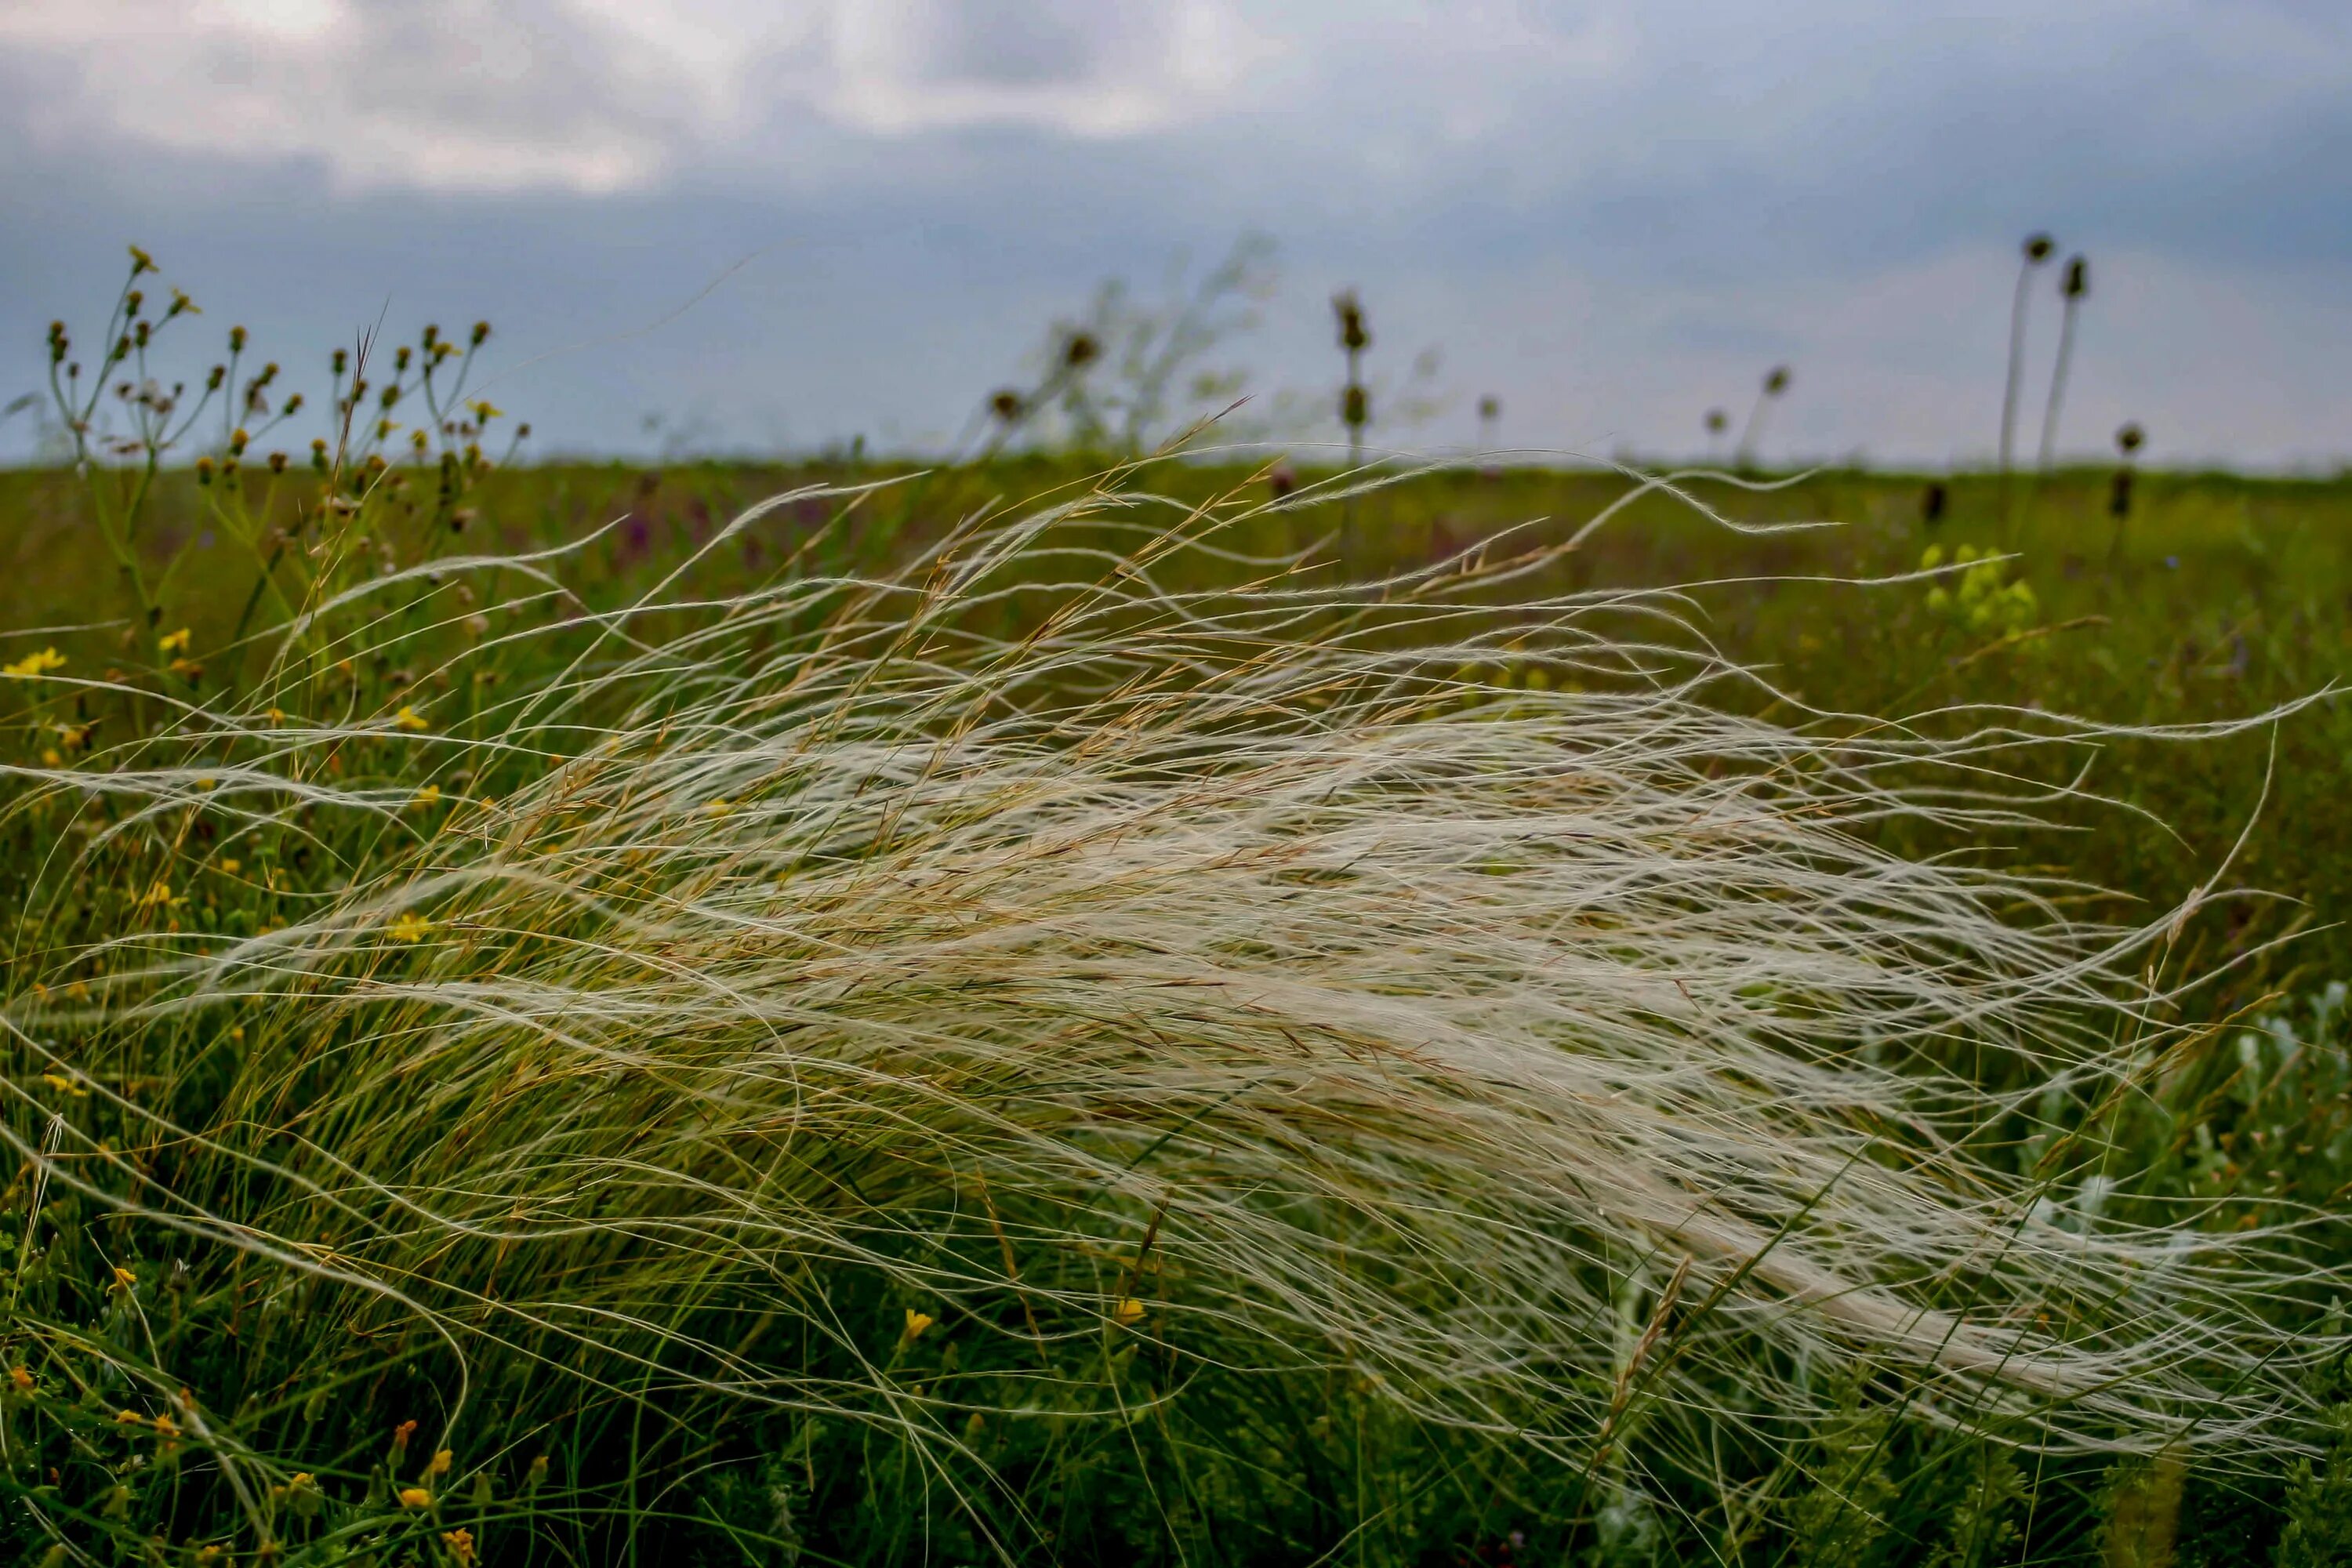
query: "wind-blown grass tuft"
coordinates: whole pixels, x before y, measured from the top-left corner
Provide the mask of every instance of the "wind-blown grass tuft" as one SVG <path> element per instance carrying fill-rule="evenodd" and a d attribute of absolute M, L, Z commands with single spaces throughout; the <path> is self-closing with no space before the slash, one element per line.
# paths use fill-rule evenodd
<path fill-rule="evenodd" d="M 561 594 L 561 560 L 445 559 L 321 599 L 270 641 L 266 678 L 79 768 L 14 769 L 10 809 L 62 826 L 7 1006 L 14 1107 L 0 1123 L 34 1195 L 79 1206 L 107 1257 L 54 1258 L 53 1306 L 19 1311 L 20 1355 L 182 1431 L 247 1529 L 291 1551 L 397 1537 L 401 1518 L 583 1539 L 712 1525 L 691 1479 L 758 1449 L 783 1479 L 755 1538 L 798 1542 L 824 1499 L 914 1499 L 860 1549 L 879 1560 L 950 1524 L 1020 1552 L 1090 1467 L 1116 1468 L 1178 1536 L 1255 1484 L 1297 1489 L 1318 1419 L 1568 1481 L 1617 1487 L 1739 1444 L 1768 1452 L 1875 1374 L 1921 1419 L 2071 1451 L 2288 1447 L 2304 1370 L 2344 1348 L 2297 1314 L 2343 1282 L 2300 1244 L 2300 1220 L 2221 1230 L 2190 1212 L 2076 1199 L 2088 1153 L 2019 1176 L 2008 1152 L 2055 1112 L 2140 1097 L 2187 1040 L 2159 979 L 2170 917 L 2126 930 L 2086 921 L 2073 888 L 1966 856 L 1906 858 L 1885 829 L 1993 838 L 2034 820 L 2027 759 L 2086 730 L 1761 719 L 1761 679 L 1715 658 L 1675 595 L 1549 592 L 1549 552 L 1476 552 L 1365 585 L 1250 551 L 1255 505 L 1185 509 L 1108 489 L 952 534 L 893 577 L 783 576 L 760 590 L 697 600 L 686 568 L 626 609 L 590 611 Z M 283 922 L 251 931 L 173 931 L 173 902 L 231 857 L 284 895 Z M 412 667 L 397 712 L 358 712 L 336 669 L 379 658 Z M 238 1315 L 233 1340 L 180 1333 L 205 1301 Z M 163 868 L 126 884 L 114 856 L 164 844 Z"/>

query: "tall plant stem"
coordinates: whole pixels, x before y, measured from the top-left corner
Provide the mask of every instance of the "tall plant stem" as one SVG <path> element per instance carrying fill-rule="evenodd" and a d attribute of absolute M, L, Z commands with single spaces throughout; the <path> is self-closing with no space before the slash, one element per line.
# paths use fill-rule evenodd
<path fill-rule="evenodd" d="M 2029 257 L 2020 272 L 2013 298 L 2007 370 L 1999 442 L 1999 468 L 2000 490 L 2000 515 L 2005 538 L 2012 521 L 2012 480 L 2016 409 L 2021 392 L 2026 325 L 2031 282 L 2040 262 Z"/>
<path fill-rule="evenodd" d="M 2052 467 L 2063 394 L 2068 374 L 2080 301 L 2079 296 L 2069 294 L 2063 304 L 2061 333 L 2053 370 L 2051 390 L 2045 410 L 2038 458 L 2038 469 L 2045 474 Z"/>

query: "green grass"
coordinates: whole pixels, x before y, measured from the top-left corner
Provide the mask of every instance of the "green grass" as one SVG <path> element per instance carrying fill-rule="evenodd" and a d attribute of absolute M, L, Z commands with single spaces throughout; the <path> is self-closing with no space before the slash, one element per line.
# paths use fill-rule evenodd
<path fill-rule="evenodd" d="M 321 525 L 316 477 L 162 478 L 137 538 L 157 619 L 143 629 L 71 475 L 0 475 L 0 625 L 6 660 L 54 645 L 67 662 L 15 690 L 0 853 L 16 1180 L 3 1199 L 11 1549 L 285 1560 L 1145 1562 L 2328 1563 L 2346 1535 L 2329 1298 L 2352 1157 L 2347 1063 L 2344 720 L 2333 700 L 2242 726 L 2338 679 L 2352 630 L 2352 486 L 2147 474 L 2119 542 L 2096 473 L 2056 476 L 2017 524 L 2013 593 L 1977 625 L 1912 580 L 1925 549 L 1997 543 L 1993 482 L 1963 479 L 1932 534 L 1913 478 L 1827 473 L 1771 491 L 1694 487 L 1738 525 L 1827 518 L 1837 529 L 1740 533 L 1655 495 L 1510 584 L 1498 564 L 1570 536 L 1633 486 L 1609 473 L 1431 474 L 1375 489 L 1294 588 L 1424 567 L 1507 527 L 1463 617 L 1332 608 L 1276 633 L 1234 559 L 1147 545 L 1150 594 L 1094 560 L 1024 551 L 946 588 L 987 546 L 962 521 L 1087 493 L 1087 466 L 1034 458 L 792 501 L 692 559 L 747 504 L 884 476 L 834 468 L 510 468 L 468 477 L 462 532 L 426 468 Z M 1388 1017 L 1328 1012 L 1381 996 L 1514 1039 L 1501 1015 L 1574 989 L 1516 953 L 1573 951 L 1549 868 L 1501 826 L 1770 784 L 1789 832 L 1609 910 L 1591 987 L 1625 987 L 1663 963 L 1743 1024 L 1689 1036 L 1631 1000 L 1576 1051 L 1668 1126 L 1743 1129 L 1725 1148 L 1555 1142 L 1563 1112 L 1437 1074 Z M 2046 1311 L 2053 1335 L 2119 1374 L 2114 1400 L 1955 1371 L 1883 1328 L 1772 1308 L 1774 1252 L 1688 1263 L 1609 1205 L 1529 1191 L 1564 1161 L 1704 1181 L 1747 1147 L 1749 1218 L 1921 1310 Z M 2217 899 L 2139 956 L 2200 989 L 2134 1006 L 2130 964 L 2053 992 L 2058 953 L 2163 914 L 2223 868 L 2287 900 Z M 1822 868 L 1867 879 L 1936 856 L 1938 932 L 1888 934 L 1904 894 L 1814 935 L 1781 923 Z M 1232 858 L 1332 843 L 1395 812 L 1471 849 L 1376 861 L 1412 898 L 1370 897 L 1333 861 L 1242 877 Z M 1092 966 L 1171 959 L 1187 931 L 1233 973 L 1321 988 L 1286 1004 L 1174 988 L 1144 1016 Z M 1308 549 L 1339 521 L 1328 505 L 1219 510 L 1221 549 L 1268 561 Z M 1880 811 L 1982 765 L 2080 791 L 2009 810 Z M 2178 1234 L 2212 1253 L 2153 1291 L 2150 1250 L 2083 1265 L 2053 1237 Z M 1178 510 L 1097 507 L 1050 538 L 1129 557 Z M 1189 501 L 1262 494 L 1239 469 L 1163 464 L 1124 483 Z M 1689 933 L 1690 912 L 1757 920 L 1758 975 Z M 1706 685 L 1675 707 L 1624 652 L 1638 636 Z M 2208 1395 L 2214 1433 L 2118 1458 Z M 1955 752 L 1998 713 L 2059 742 Z M 1404 784 L 1342 787 L 1328 759 L 1358 745 Z M 1855 943 L 1905 1001 L 1819 967 Z M 446 562 L 579 545 L 544 571 Z M 1687 737 L 1688 758 L 1622 749 L 1653 722 Z M 2048 1227 L 2017 1256 L 1969 1254 L 2016 1226 Z M 952 563 L 872 587 L 953 535 Z M 670 577 L 661 609 L 600 621 Z M 1586 783 L 1537 784 L 1565 746 Z M 1612 607 L 1606 592 L 1715 583 Z M 1770 687 L 1710 669 L 1707 643 Z"/>

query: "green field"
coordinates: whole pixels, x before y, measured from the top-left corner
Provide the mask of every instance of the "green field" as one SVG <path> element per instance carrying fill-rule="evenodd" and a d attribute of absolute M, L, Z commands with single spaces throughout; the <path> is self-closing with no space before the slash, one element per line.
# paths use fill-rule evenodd
<path fill-rule="evenodd" d="M 2352 1176 L 2349 725 L 2329 691 L 2352 662 L 2352 484 L 2145 472 L 2120 523 L 2103 471 L 2017 481 L 1962 475 L 1931 523 L 1923 476 L 1838 472 L 1647 495 L 1560 549 L 1636 482 L 1609 471 L 1424 472 L 1335 500 L 1322 474 L 1278 507 L 1255 469 L 1034 457 L 955 468 L 405 465 L 159 477 L 126 537 L 127 475 L 0 474 L 0 659 L 13 662 L 0 812 L 12 1183 L 0 1203 L 8 1548 L 37 1562 L 814 1563 L 2324 1564 L 2352 1551 L 2352 1384 L 2342 1364 L 2343 1206 Z M 1761 1252 L 1731 1269 L 1630 1247 L 1616 1199 L 1528 1201 L 1507 1179 L 1565 1116 L 1437 1079 L 1385 1100 L 1367 1086 L 1426 1066 L 1366 1018 L 1288 1049 L 1272 1002 L 1192 1002 L 1135 936 L 1184 900 L 1043 809 L 1065 763 L 1162 735 L 1114 773 L 1134 832 L 1247 833 L 1255 755 L 1307 822 L 1319 747 L 1376 746 L 1404 776 L 1346 807 L 1465 836 L 1474 865 L 1399 860 L 1379 900 L 1318 859 L 1238 886 L 1226 959 L 1270 986 L 1308 971 L 1338 998 L 1517 1006 L 1478 942 L 1555 941 L 1509 890 L 1553 874 L 1484 826 L 1499 813 L 1612 811 L 1617 787 L 1508 773 L 1556 750 L 1666 799 L 1789 773 L 1790 839 L 1762 869 L 1674 839 L 1625 876 L 1685 879 L 1559 949 L 1757 1010 L 1735 1046 L 1643 1001 L 1580 1045 L 1658 1118 L 1623 1156 L 1677 1171 L 1698 1125 L 1755 1142 L 1753 1222 L 1958 1322 L 1975 1311 L 2113 1356 L 2120 1394 L 1951 1367 L 1853 1317 L 1805 1327 Z M 1934 1004 L 1682 945 L 1723 906 L 1807 963 L 1943 963 L 1941 941 L 1828 882 L 1909 864 L 1946 868 L 1960 958 Z M 2038 1194 L 2096 1259 L 1872 1247 L 1930 1193 L 1996 1237 Z M 2158 922 L 2201 888 L 2211 895 L 2127 965 L 2079 991 L 2000 932 Z M 1875 811 L 1838 770 L 1897 738 L 1871 789 L 1993 789 L 2030 815 Z M 1076 513 L 983 567 L 1000 525 L 1071 501 Z M 1426 572 L 1489 541 L 1444 620 Z M 2147 1285 L 2174 1233 L 2217 1249 L 2175 1284 Z M 1024 937 L 1065 900 L 1103 933 Z M 1412 583 L 1341 611 L 1314 595 L 1381 577 Z M 1693 671 L 1702 720 L 1643 695 Z M 2021 750 L 1941 752 L 1990 728 L 2037 738 Z M 1484 906 L 1486 939 L 1423 923 Z M 1380 658 L 1428 646 L 1433 668 L 1395 676 Z M 1923 577 L 1963 548 L 2013 559 Z M 1890 1045 L 1877 1018 L 1940 1019 Z M 1329 924 L 1286 933 L 1290 896 Z M 1267 594 L 1314 601 L 1293 629 Z"/>

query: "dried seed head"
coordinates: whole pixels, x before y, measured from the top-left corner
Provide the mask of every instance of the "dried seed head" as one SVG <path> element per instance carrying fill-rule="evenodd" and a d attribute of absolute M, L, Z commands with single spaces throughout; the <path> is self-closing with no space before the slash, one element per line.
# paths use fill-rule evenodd
<path fill-rule="evenodd" d="M 1345 289 L 1335 295 L 1332 302 L 1338 323 L 1339 346 L 1349 352 L 1359 352 L 1368 347 L 1370 340 L 1365 316 L 1354 289 Z"/>
<path fill-rule="evenodd" d="M 2048 260 L 2054 251 L 2054 240 L 2048 233 L 2037 232 L 2029 236 L 2023 243 L 2022 251 L 2024 258 L 2029 264 L 2037 266 Z"/>
<path fill-rule="evenodd" d="M 1369 403 L 1367 392 L 1361 385 L 1350 384 L 1343 390 L 1340 411 L 1341 422 L 1352 430 L 1360 429 L 1369 421 Z"/>
<path fill-rule="evenodd" d="M 332 352 L 331 359 L 331 373 L 339 376 L 344 373 L 348 364 L 348 352 L 340 348 Z"/>
<path fill-rule="evenodd" d="M 2086 258 L 2079 254 L 2068 259 L 2062 282 L 2062 293 L 2067 300 L 2080 299 L 2087 293 L 2088 282 Z"/>
<path fill-rule="evenodd" d="M 471 346 L 478 347 L 486 341 L 491 331 L 489 323 L 486 321 L 478 321 L 472 328 L 469 340 Z"/>
<path fill-rule="evenodd" d="M 1091 333 L 1081 331 L 1072 333 L 1065 342 L 1063 355 L 1065 365 L 1073 370 L 1082 369 L 1097 359 L 1100 353 L 1100 343 Z"/>
<path fill-rule="evenodd" d="M 1784 393 L 1790 384 L 1791 372 L 1787 365 L 1777 365 L 1769 372 L 1763 383 L 1763 390 L 1767 395 L 1777 396 Z"/>
<path fill-rule="evenodd" d="M 279 475 L 285 472 L 289 463 L 288 454 L 282 451 L 272 451 L 268 457 L 268 465 L 270 472 L 274 475 Z"/>
<path fill-rule="evenodd" d="M 2118 449 L 2127 458 L 2137 453 L 2145 443 L 2145 432 L 2137 422 L 2127 422 L 2117 430 L 2115 439 Z"/>
<path fill-rule="evenodd" d="M 1268 486 L 1273 497 L 1277 500 L 1286 497 L 1296 489 L 1297 481 L 1296 473 L 1288 464 L 1277 464 L 1267 474 Z"/>
<path fill-rule="evenodd" d="M 1024 409 L 1024 401 L 1019 393 L 1009 388 L 998 390 L 991 396 L 989 405 L 992 413 L 998 420 L 1010 424 L 1021 416 Z"/>
<path fill-rule="evenodd" d="M 247 331 L 243 325 L 236 325 L 231 328 L 228 337 L 229 347 L 232 353 L 242 353 L 247 341 Z"/>
<path fill-rule="evenodd" d="M 1501 406 L 1499 398 L 1492 395 L 1486 395 L 1480 399 L 1478 406 L 1479 417 L 1484 421 L 1493 421 L 1499 416 Z"/>

